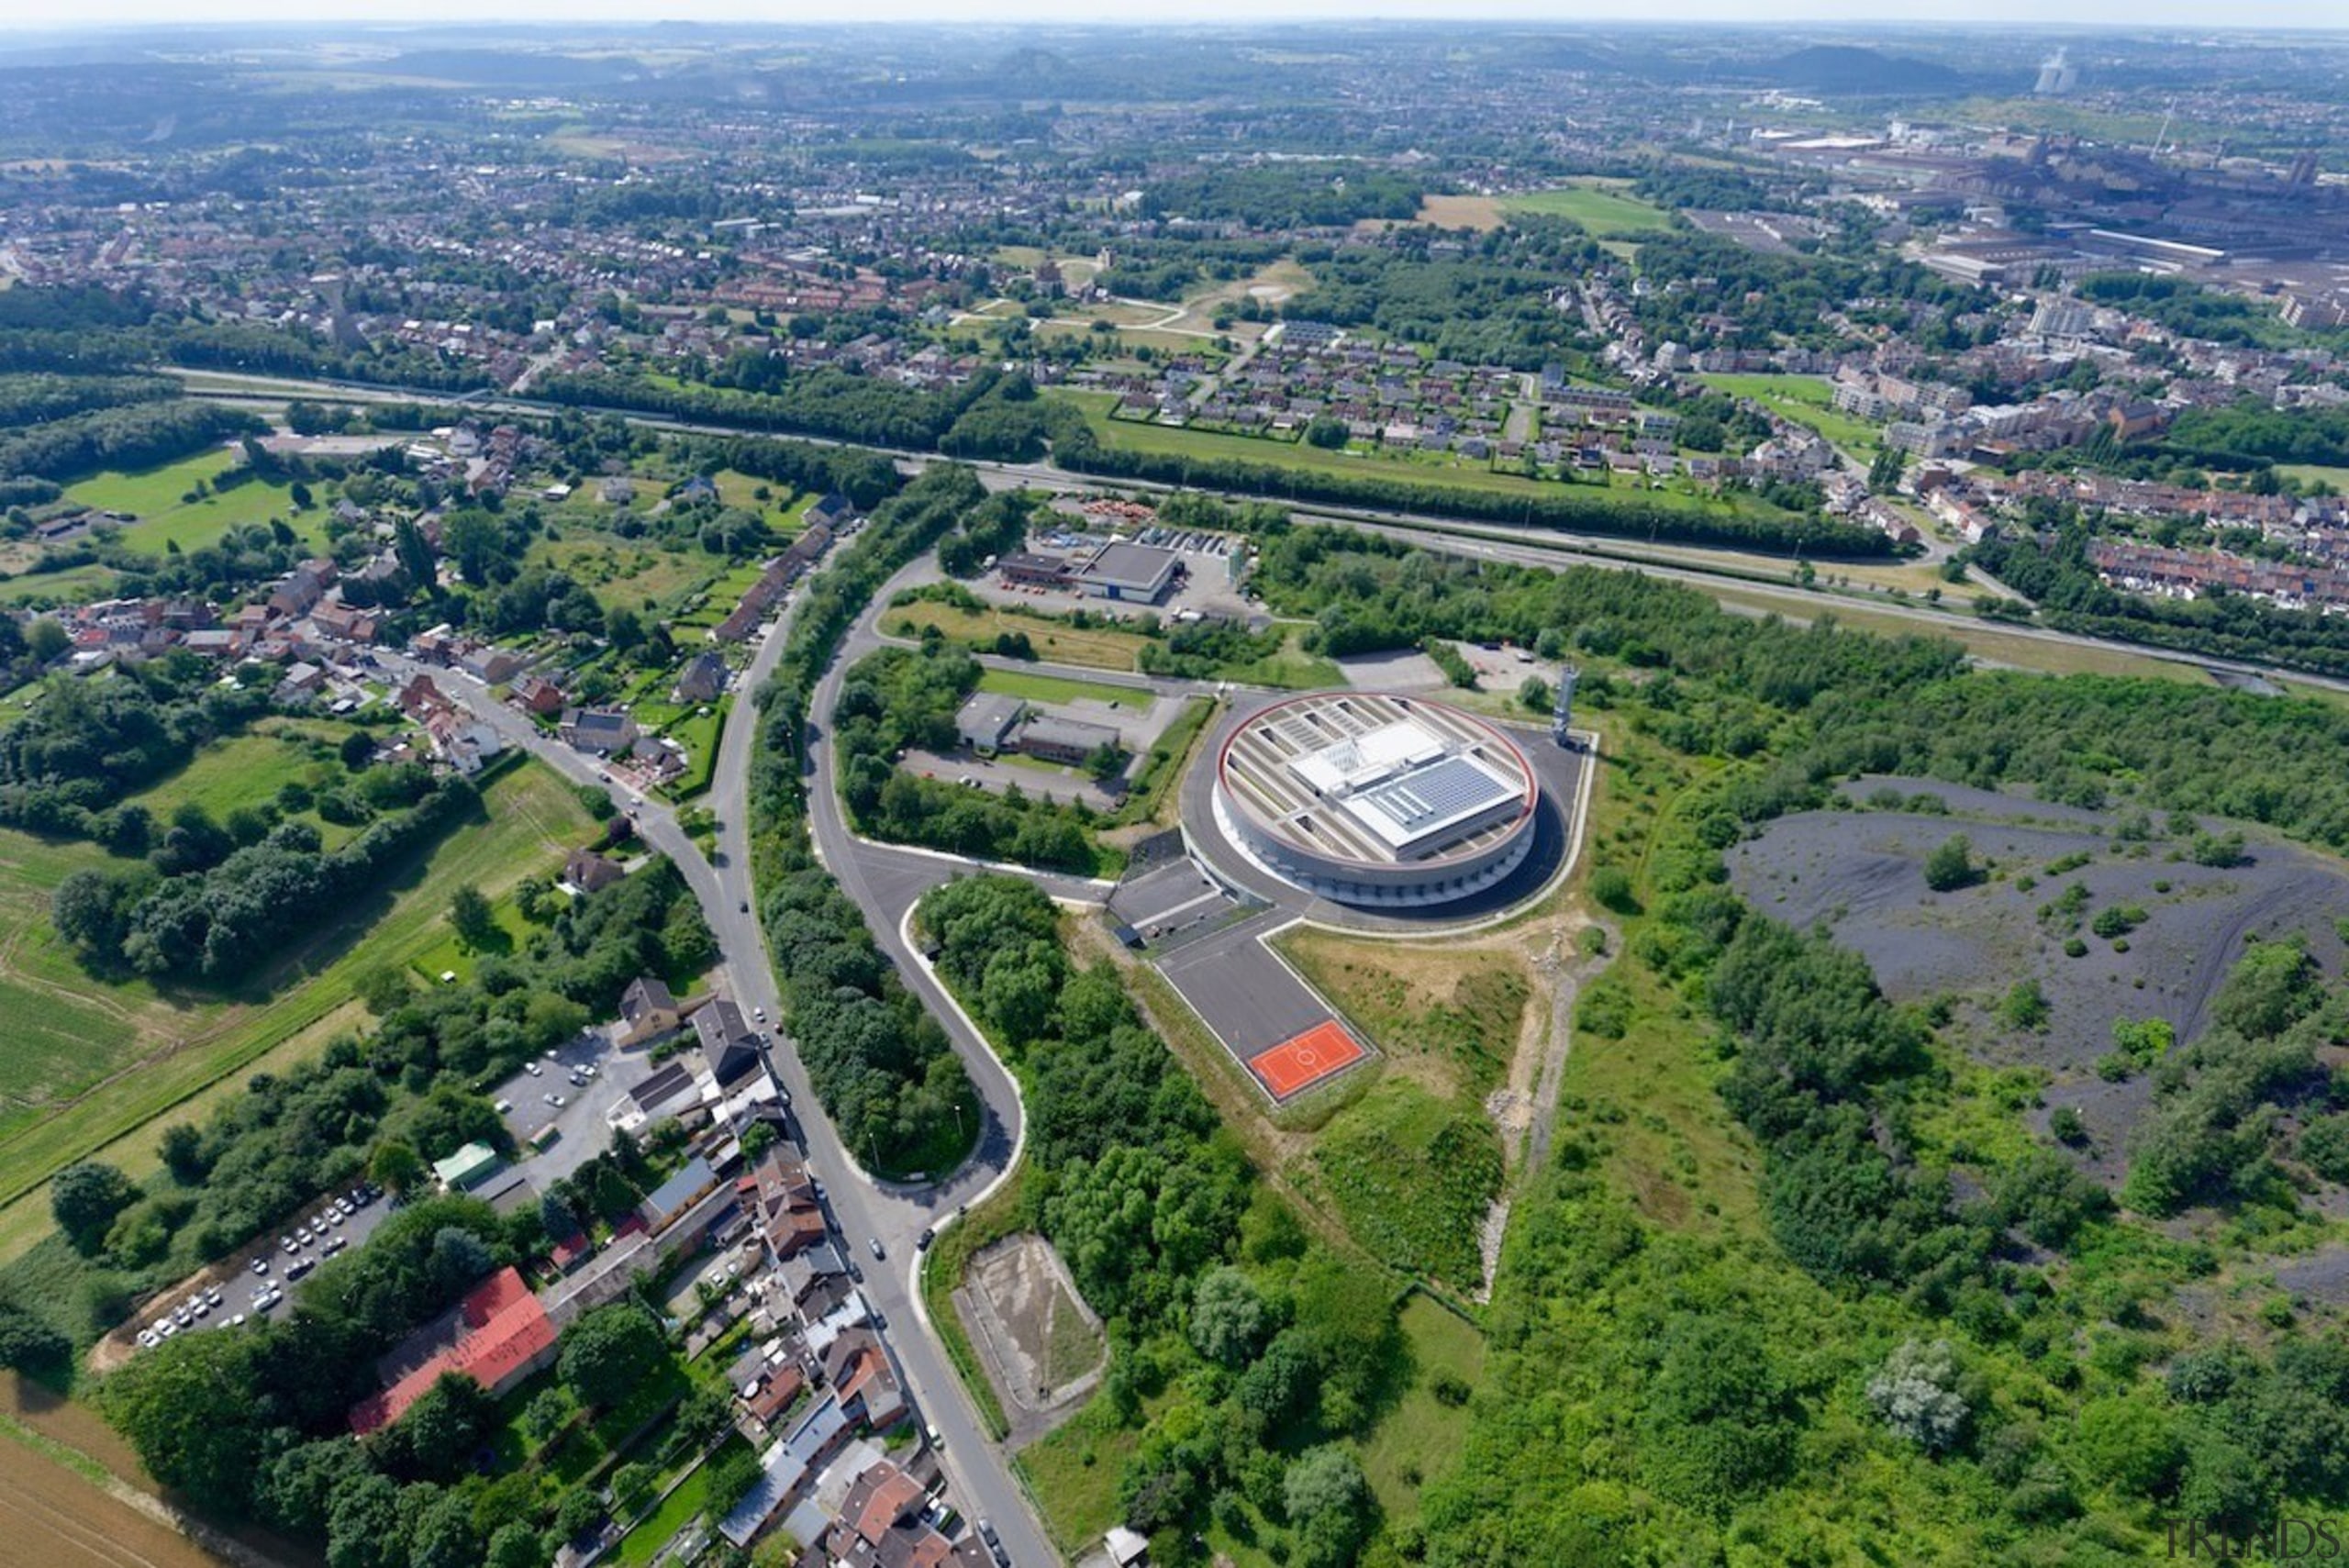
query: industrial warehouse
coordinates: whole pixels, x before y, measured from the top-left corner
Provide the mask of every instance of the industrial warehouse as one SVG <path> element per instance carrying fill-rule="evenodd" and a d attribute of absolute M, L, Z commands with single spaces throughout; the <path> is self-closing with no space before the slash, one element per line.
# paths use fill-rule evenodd
<path fill-rule="evenodd" d="M 1425 700 L 1385 694 L 1322 693 L 1279 702 L 1251 717 L 1229 736 L 1217 758 L 1212 799 L 1215 828 L 1261 869 L 1335 904 L 1414 909 L 1446 904 L 1488 890 L 1508 876 L 1531 851 L 1539 786 L 1523 753 L 1496 728 L 1456 708 Z"/>

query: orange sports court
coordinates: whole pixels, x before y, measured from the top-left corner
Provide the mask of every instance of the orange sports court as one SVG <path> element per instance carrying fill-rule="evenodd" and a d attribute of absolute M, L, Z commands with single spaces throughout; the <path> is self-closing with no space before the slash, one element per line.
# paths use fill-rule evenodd
<path fill-rule="evenodd" d="M 1251 1058 L 1247 1065 L 1277 1101 L 1284 1101 L 1361 1060 L 1366 1054 L 1362 1045 L 1335 1019 L 1328 1019 Z"/>

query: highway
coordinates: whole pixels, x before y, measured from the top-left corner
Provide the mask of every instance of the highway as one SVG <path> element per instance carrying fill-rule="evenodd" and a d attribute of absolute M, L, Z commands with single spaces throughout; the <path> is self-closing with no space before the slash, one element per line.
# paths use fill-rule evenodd
<path fill-rule="evenodd" d="M 1709 592 L 1731 586 L 1742 595 L 1782 601 L 1787 618 L 1808 621 L 1849 605 L 1915 623 L 1923 635 L 1976 626 L 2032 642 L 2135 655 L 2232 676 L 2290 682 L 2349 694 L 2349 682 L 2263 662 L 2206 657 L 2135 642 L 1975 617 L 1877 592 L 1854 592 L 1819 584 L 1807 587 L 1745 570 L 1709 569 L 1689 560 L 1701 547 L 1642 551 L 1639 540 L 1457 520 L 1439 516 L 1280 501 L 1277 496 L 1202 490 L 1234 502 L 1284 504 L 1298 520 L 1363 528 L 1438 551 L 1549 567 L 1582 565 L 1642 573 Z M 881 451 L 909 474 L 935 462 L 957 461 L 977 472 L 991 489 L 1026 487 L 1062 494 L 1109 490 L 1164 494 L 1187 487 L 1152 481 L 1088 474 L 1046 462 L 1021 463 L 946 459 L 935 454 L 738 426 L 684 421 L 614 408 L 584 407 L 488 395 L 457 397 L 435 391 L 165 367 L 173 373 L 252 390 L 246 394 L 200 389 L 195 395 L 268 405 L 296 395 L 345 403 L 414 402 L 458 406 L 487 415 L 540 418 L 566 413 L 620 418 L 643 428 L 680 434 L 777 439 Z"/>

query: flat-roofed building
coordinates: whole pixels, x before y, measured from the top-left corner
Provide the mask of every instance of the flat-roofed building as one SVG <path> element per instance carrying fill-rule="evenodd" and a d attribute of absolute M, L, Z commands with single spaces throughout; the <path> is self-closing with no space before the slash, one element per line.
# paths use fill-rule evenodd
<path fill-rule="evenodd" d="M 1174 584 L 1181 562 L 1174 551 L 1122 542 L 1104 545 L 1078 573 L 1077 584 L 1088 595 L 1121 602 L 1156 604 Z"/>
<path fill-rule="evenodd" d="M 1494 886 L 1517 868 L 1532 848 L 1538 785 L 1523 753 L 1494 727 L 1456 708 L 1418 698 L 1371 693 L 1326 693 L 1278 702 L 1235 728 L 1219 754 L 1212 798 L 1217 829 L 1261 867 L 1322 897 L 1352 905 L 1418 906 L 1450 902 Z"/>

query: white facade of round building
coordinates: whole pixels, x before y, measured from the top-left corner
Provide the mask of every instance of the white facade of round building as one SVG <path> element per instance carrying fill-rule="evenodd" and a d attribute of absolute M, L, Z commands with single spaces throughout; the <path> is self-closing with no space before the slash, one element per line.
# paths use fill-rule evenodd
<path fill-rule="evenodd" d="M 1277 703 L 1241 723 L 1217 754 L 1212 805 L 1219 832 L 1261 869 L 1332 902 L 1374 907 L 1422 907 L 1468 897 L 1501 883 L 1533 850 L 1538 784 L 1523 753 L 1495 727 L 1448 705 L 1385 693 L 1320 693 Z"/>

